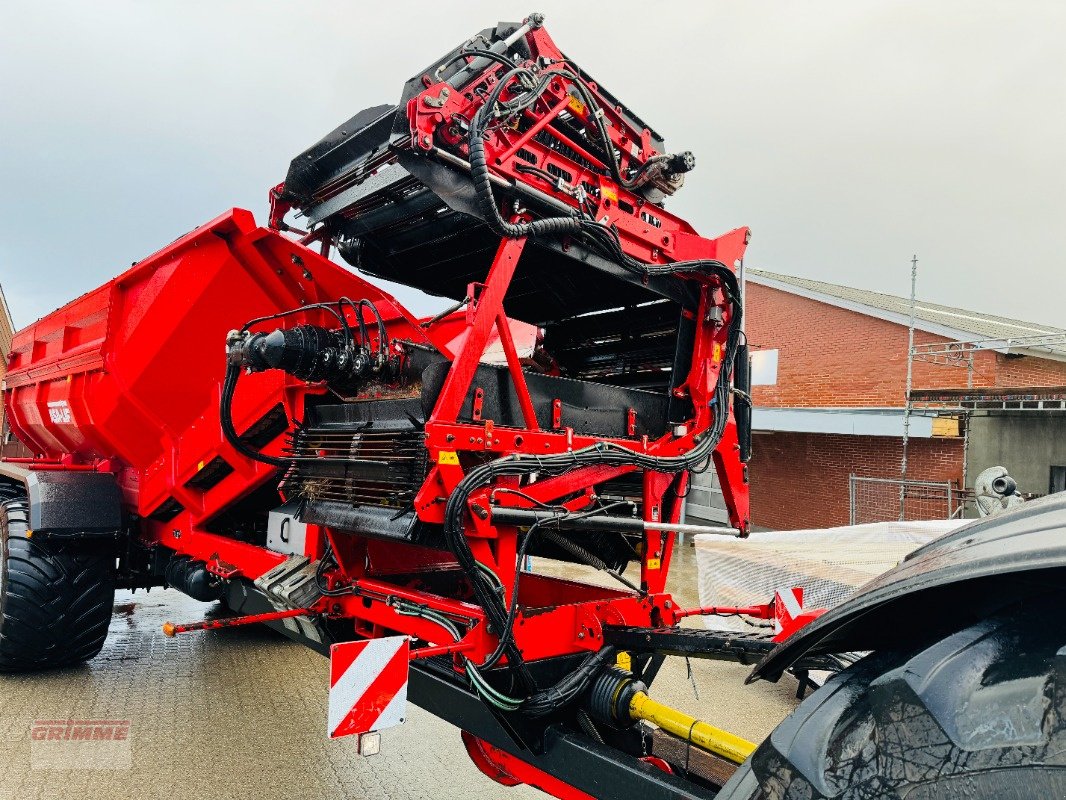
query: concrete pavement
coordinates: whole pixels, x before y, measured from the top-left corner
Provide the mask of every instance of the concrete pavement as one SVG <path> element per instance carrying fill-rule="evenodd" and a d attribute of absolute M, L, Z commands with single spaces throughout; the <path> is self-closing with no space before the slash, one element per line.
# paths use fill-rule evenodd
<path fill-rule="evenodd" d="M 352 740 L 328 741 L 325 733 L 328 662 L 324 658 L 260 626 L 166 638 L 159 632 L 163 621 L 194 621 L 211 609 L 172 590 L 119 596 L 109 638 L 100 657 L 83 667 L 27 676 L 0 675 L 0 800 L 83 798 L 150 800 L 247 798 L 287 800 L 291 798 L 442 798 L 536 798 L 545 796 L 525 786 L 507 790 L 481 775 L 466 756 L 456 730 L 412 705 L 405 726 L 383 733 L 382 755 L 364 759 L 355 755 Z M 793 707 L 794 683 L 787 678 L 779 685 L 742 686 L 747 668 L 713 662 L 691 662 L 699 699 L 695 697 L 683 660 L 669 659 L 653 687 L 653 696 L 753 740 L 762 739 Z M 91 757 L 56 769 L 34 769 L 32 727 L 35 720 L 129 719 L 130 765 L 124 769 L 96 769 Z M 672 589 L 682 604 L 696 603 L 695 557 L 690 546 L 682 548 L 672 575 Z M 582 570 L 565 566 L 561 571 L 573 578 Z"/>

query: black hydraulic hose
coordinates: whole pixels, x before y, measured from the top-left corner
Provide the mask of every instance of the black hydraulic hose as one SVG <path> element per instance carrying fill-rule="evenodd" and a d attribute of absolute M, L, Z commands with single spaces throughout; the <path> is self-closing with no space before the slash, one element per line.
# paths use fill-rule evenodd
<path fill-rule="evenodd" d="M 586 658 L 576 669 L 553 686 L 535 693 L 526 699 L 521 706 L 521 710 L 529 716 L 538 717 L 547 715 L 570 703 L 583 693 L 593 679 L 605 665 L 613 661 L 616 651 L 613 646 L 606 645 Z"/>
<path fill-rule="evenodd" d="M 581 229 L 581 223 L 576 215 L 544 218 L 530 222 L 513 223 L 505 219 L 500 212 L 492 189 L 483 136 L 488 114 L 492 111 L 505 88 L 518 76 L 531 73 L 521 68 L 515 68 L 503 76 L 487 99 L 474 115 L 470 126 L 469 141 L 471 176 L 475 187 L 479 208 L 491 228 L 498 234 L 507 238 L 516 238 L 543 235 L 577 234 Z"/>
<path fill-rule="evenodd" d="M 223 433 L 228 442 L 239 452 L 251 459 L 280 468 L 285 468 L 289 466 L 289 460 L 278 458 L 264 454 L 242 440 L 235 428 L 232 418 L 232 402 L 237 382 L 241 369 L 240 365 L 231 363 L 227 366 L 220 403 L 220 420 Z"/>
<path fill-rule="evenodd" d="M 444 531 L 446 542 L 471 580 L 476 597 L 494 628 L 504 637 L 510 615 L 508 610 L 487 577 L 481 573 L 464 534 L 462 521 L 467 501 L 476 489 L 503 475 L 522 476 L 536 472 L 542 476 L 559 474 L 578 467 L 598 465 L 615 466 L 635 466 L 652 471 L 676 473 L 697 467 L 711 456 L 722 436 L 728 416 L 732 365 L 739 342 L 742 311 L 739 302 L 739 288 L 735 274 L 717 262 L 699 262 L 703 269 L 719 275 L 732 302 L 733 312 L 723 360 L 711 406 L 714 413 L 711 427 L 688 453 L 679 456 L 665 457 L 649 456 L 609 442 L 600 442 L 573 452 L 547 456 L 526 456 L 512 454 L 473 468 L 450 495 L 446 504 Z M 516 657 L 515 648 L 508 648 L 509 660 Z M 695 262 L 690 262 L 689 269 L 699 269 Z"/>
<path fill-rule="evenodd" d="M 367 306 L 375 317 L 379 339 L 377 349 L 382 361 L 387 357 L 389 341 L 385 324 L 381 315 L 375 304 L 366 298 L 362 298 L 357 302 L 344 295 L 338 301 L 338 306 L 342 308 L 344 303 L 348 304 L 354 313 L 360 330 L 361 343 L 369 352 L 370 340 L 365 320 L 362 313 L 362 308 Z"/>
<path fill-rule="evenodd" d="M 367 327 L 361 313 L 359 305 L 346 296 L 342 296 L 338 301 L 338 306 L 341 310 L 343 319 L 343 304 L 347 303 L 351 308 L 356 317 L 361 339 L 360 344 L 369 350 L 369 335 Z"/>
<path fill-rule="evenodd" d="M 336 308 L 329 304 L 323 303 L 313 303 L 273 314 L 255 318 L 247 322 L 242 326 L 241 331 L 243 332 L 248 330 L 252 327 L 263 322 L 275 320 L 296 314 L 307 310 L 320 309 L 328 312 L 334 316 L 342 327 L 350 334 L 346 321 Z"/>
<path fill-rule="evenodd" d="M 378 353 L 383 358 L 387 356 L 389 342 L 386 328 L 381 315 L 375 304 L 369 300 L 364 298 L 359 301 L 360 308 L 358 315 L 362 325 L 362 315 L 361 308 L 365 306 L 369 308 L 376 319 L 379 339 L 378 346 Z M 369 342 L 365 342 L 366 345 L 369 349 Z"/>

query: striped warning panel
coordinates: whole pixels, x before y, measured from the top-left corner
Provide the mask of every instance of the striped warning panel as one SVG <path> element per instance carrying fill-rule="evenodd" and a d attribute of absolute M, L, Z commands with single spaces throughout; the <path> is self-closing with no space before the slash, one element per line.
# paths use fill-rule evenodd
<path fill-rule="evenodd" d="M 409 639 L 405 635 L 333 644 L 330 650 L 330 689 L 328 703 L 328 730 L 330 738 L 366 733 L 396 726 L 404 722 L 406 707 L 409 667 Z"/>
<path fill-rule="evenodd" d="M 775 634 L 791 633 L 799 624 L 803 609 L 804 590 L 800 587 L 781 588 L 775 593 L 774 608 L 775 613 L 774 626 Z"/>

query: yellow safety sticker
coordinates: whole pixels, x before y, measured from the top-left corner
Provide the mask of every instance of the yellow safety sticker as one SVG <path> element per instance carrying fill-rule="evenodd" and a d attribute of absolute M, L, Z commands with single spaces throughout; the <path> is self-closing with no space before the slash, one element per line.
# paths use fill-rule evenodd
<path fill-rule="evenodd" d="M 601 199 L 617 202 L 617 192 L 614 188 L 607 186 L 603 186 L 601 189 Z"/>
<path fill-rule="evenodd" d="M 568 104 L 568 108 L 575 113 L 579 115 L 583 115 L 586 109 L 585 104 L 580 99 L 575 96 L 571 95 Z"/>
<path fill-rule="evenodd" d="M 716 364 L 722 360 L 722 347 L 720 343 L 714 342 L 712 349 L 712 362 Z"/>
<path fill-rule="evenodd" d="M 205 462 L 201 460 L 201 461 L 198 462 L 197 469 L 198 472 L 203 470 L 204 466 L 205 466 Z"/>
<path fill-rule="evenodd" d="M 459 465 L 459 460 L 456 451 L 440 451 L 438 456 L 437 463 L 444 465 Z"/>
<path fill-rule="evenodd" d="M 647 560 L 647 568 L 650 570 L 657 570 L 661 568 L 661 560 L 658 558 L 653 558 Z"/>

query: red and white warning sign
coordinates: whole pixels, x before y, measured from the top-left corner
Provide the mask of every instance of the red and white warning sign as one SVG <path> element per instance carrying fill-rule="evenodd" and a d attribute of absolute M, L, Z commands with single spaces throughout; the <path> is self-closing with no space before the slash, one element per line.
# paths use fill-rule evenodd
<path fill-rule="evenodd" d="M 330 675 L 330 689 L 328 703 L 328 730 L 330 739 L 381 730 L 402 724 L 405 718 L 409 668 L 409 639 L 405 635 L 333 644 L 331 648 Z"/>
<path fill-rule="evenodd" d="M 774 630 L 776 635 L 789 634 L 796 628 L 803 611 L 804 590 L 800 587 L 781 588 L 775 593 L 774 606 L 775 617 L 774 622 Z"/>
<path fill-rule="evenodd" d="M 776 592 L 773 604 L 775 636 L 772 641 L 781 642 L 806 625 L 810 623 L 826 612 L 824 608 L 805 610 L 803 606 L 804 602 L 804 591 L 802 587 L 782 588 Z"/>

